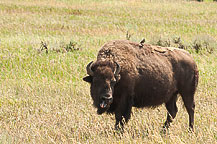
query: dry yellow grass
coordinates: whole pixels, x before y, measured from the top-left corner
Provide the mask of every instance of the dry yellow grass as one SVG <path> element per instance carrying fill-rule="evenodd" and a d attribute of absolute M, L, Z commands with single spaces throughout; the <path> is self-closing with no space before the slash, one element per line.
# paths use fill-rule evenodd
<path fill-rule="evenodd" d="M 155 109 L 133 109 L 133 114 L 131 120 L 127 123 L 124 135 L 115 134 L 113 129 L 115 120 L 113 116 L 102 115 L 98 116 L 92 105 L 92 101 L 89 95 L 89 85 L 82 81 L 82 77 L 86 75 L 85 66 L 89 61 L 94 60 L 98 49 L 107 41 L 117 39 L 125 39 L 127 31 L 132 35 L 131 40 L 139 42 L 144 36 L 148 41 L 157 36 L 179 36 L 187 42 L 192 42 L 195 36 L 200 35 L 207 35 L 217 40 L 217 13 L 216 11 L 217 3 L 209 2 L 204 3 L 180 1 L 150 1 L 146 0 L 122 1 L 107 0 L 103 1 L 96 1 L 86 0 L 82 1 L 74 0 L 69 1 L 65 0 L 58 1 L 54 0 L 40 0 L 36 1 L 30 0 L 10 0 L 8 1 L 0 0 L 0 143 L 196 143 L 217 143 L 217 61 L 216 46 L 212 55 L 202 50 L 200 55 L 191 51 L 199 67 L 200 76 L 198 90 L 195 96 L 196 103 L 195 124 L 195 133 L 188 133 L 188 116 L 181 99 L 178 100 L 178 113 L 167 135 L 162 135 L 160 131 L 166 118 L 166 110 L 163 105 Z M 56 48 L 60 49 L 72 40 L 78 43 L 80 50 L 66 53 L 57 52 L 52 49 Z M 49 49 L 48 54 L 40 50 L 41 41 L 46 42 Z"/>

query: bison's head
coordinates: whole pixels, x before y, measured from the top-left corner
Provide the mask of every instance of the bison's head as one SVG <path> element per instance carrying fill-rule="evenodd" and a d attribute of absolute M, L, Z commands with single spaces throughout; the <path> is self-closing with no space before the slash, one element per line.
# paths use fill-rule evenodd
<path fill-rule="evenodd" d="M 91 98 L 92 96 L 94 106 L 98 109 L 96 113 L 101 114 L 108 110 L 110 106 L 113 101 L 113 96 L 115 84 L 119 81 L 120 77 L 120 67 L 115 61 L 114 63 L 107 61 L 98 61 L 94 63 L 92 62 L 91 62 L 87 65 L 86 69 L 89 76 L 83 78 L 83 80 L 91 84 L 90 90 L 91 92 Z"/>

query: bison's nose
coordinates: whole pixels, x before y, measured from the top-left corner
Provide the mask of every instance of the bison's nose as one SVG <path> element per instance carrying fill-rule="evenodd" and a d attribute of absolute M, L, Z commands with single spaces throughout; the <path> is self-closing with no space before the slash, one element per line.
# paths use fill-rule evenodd
<path fill-rule="evenodd" d="M 103 100 L 111 100 L 112 99 L 112 95 L 107 94 L 105 95 L 104 95 L 100 98 Z"/>

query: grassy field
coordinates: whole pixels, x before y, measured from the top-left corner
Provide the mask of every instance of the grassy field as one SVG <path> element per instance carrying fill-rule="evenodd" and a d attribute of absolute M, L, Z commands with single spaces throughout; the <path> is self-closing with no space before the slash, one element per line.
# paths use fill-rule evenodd
<path fill-rule="evenodd" d="M 216 43 L 217 37 L 217 2 L 197 2 L 166 0 L 97 0 L 0 0 L 0 143 L 172 143 L 191 143 L 212 144 L 217 143 L 217 47 Z M 180 97 L 177 103 L 179 111 L 167 135 L 161 135 L 161 129 L 166 117 L 166 110 L 164 106 L 153 109 L 133 109 L 133 114 L 123 135 L 114 135 L 114 116 L 103 115 L 98 116 L 92 105 L 92 101 L 89 94 L 89 85 L 81 80 L 86 74 L 85 67 L 91 60 L 95 60 L 97 52 L 106 41 L 117 39 L 126 39 L 127 32 L 130 40 L 138 42 L 146 37 L 147 43 L 155 43 L 161 39 L 180 37 L 183 44 L 187 46 L 198 64 L 200 76 L 198 89 L 195 98 L 196 103 L 195 124 L 195 133 L 188 133 L 188 116 Z M 199 53 L 195 52 L 194 48 L 199 42 L 204 44 L 199 46 Z M 213 45 L 207 47 L 207 43 Z M 212 51 L 206 51 L 211 47 Z"/>

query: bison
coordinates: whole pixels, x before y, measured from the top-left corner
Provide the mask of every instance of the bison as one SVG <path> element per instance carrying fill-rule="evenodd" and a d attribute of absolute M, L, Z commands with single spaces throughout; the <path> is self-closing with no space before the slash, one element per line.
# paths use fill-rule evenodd
<path fill-rule="evenodd" d="M 132 107 L 142 108 L 145 107 L 149 107 L 153 108 L 165 103 L 167 111 L 167 118 L 163 127 L 165 129 L 169 128 L 170 124 L 175 117 L 178 111 L 176 103 L 178 94 L 182 95 L 181 96 L 189 116 L 189 126 L 193 131 L 194 119 L 194 111 L 195 107 L 194 96 L 198 82 L 198 71 L 196 63 L 188 52 L 182 49 L 167 47 L 154 46 L 149 44 L 137 43 L 126 40 L 115 40 L 104 44 L 98 53 L 97 59 L 95 62 L 91 62 L 86 66 L 87 74 L 90 75 L 85 77 L 82 79 L 90 84 L 90 93 L 93 100 L 93 104 L 97 109 L 97 113 L 101 114 L 105 112 L 115 114 L 116 121 L 115 126 L 116 129 L 123 129 L 125 118 L 125 123 L 130 119 Z"/>

